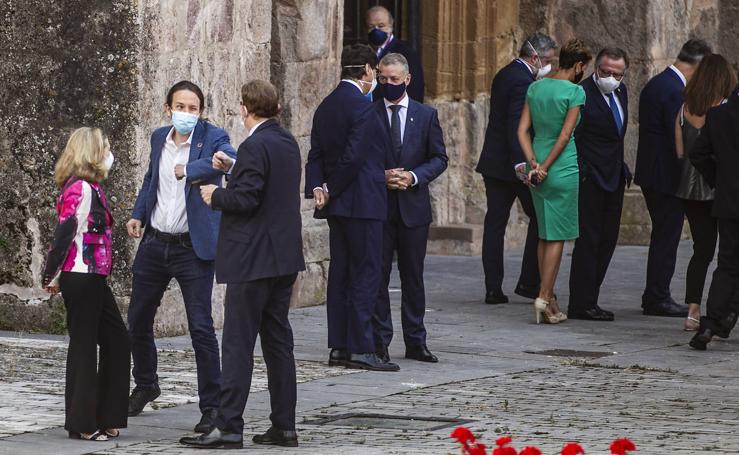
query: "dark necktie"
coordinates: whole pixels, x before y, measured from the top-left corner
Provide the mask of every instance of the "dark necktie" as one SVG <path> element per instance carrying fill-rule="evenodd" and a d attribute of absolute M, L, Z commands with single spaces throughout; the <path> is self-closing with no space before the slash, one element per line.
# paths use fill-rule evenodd
<path fill-rule="evenodd" d="M 616 124 L 619 135 L 622 133 L 623 123 L 613 92 L 608 94 L 610 108 Z"/>
<path fill-rule="evenodd" d="M 393 148 L 396 158 L 399 158 L 402 145 L 401 134 L 401 123 L 400 119 L 399 112 L 402 106 L 398 105 L 392 105 L 388 107 L 392 110 L 391 121 L 391 136 Z"/>

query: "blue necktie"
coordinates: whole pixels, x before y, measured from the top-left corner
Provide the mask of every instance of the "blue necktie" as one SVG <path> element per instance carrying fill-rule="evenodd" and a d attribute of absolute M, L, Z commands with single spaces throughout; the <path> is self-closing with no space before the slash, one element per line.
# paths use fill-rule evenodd
<path fill-rule="evenodd" d="M 610 108 L 616 124 L 619 135 L 622 133 L 623 124 L 616 100 L 613 92 L 608 94 Z"/>

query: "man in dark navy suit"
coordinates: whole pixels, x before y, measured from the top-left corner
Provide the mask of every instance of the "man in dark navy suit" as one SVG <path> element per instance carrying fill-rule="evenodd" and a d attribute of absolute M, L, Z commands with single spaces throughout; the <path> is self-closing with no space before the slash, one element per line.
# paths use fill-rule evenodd
<path fill-rule="evenodd" d="M 539 281 L 537 254 L 538 236 L 537 225 L 530 190 L 517 177 L 515 168 L 525 166 L 525 159 L 518 141 L 517 131 L 528 87 L 538 77 L 542 77 L 550 70 L 556 44 L 551 38 L 538 32 L 524 41 L 519 53 L 519 57 L 499 71 L 492 82 L 489 119 L 483 147 L 476 170 L 484 178 L 487 200 L 482 249 L 482 260 L 484 269 L 486 293 L 485 302 L 489 304 L 508 303 L 508 297 L 502 292 L 504 239 L 511 208 L 517 197 L 529 219 L 529 223 L 520 276 L 515 290 L 516 294 L 532 299 L 538 297 Z"/>
<path fill-rule="evenodd" d="M 331 349 L 329 364 L 380 371 L 398 371 L 398 365 L 379 360 L 375 351 L 372 321 L 381 281 L 381 270 L 383 223 L 387 215 L 387 191 L 385 187 L 385 156 L 381 144 L 376 140 L 385 132 L 366 95 L 375 87 L 377 58 L 369 45 L 357 44 L 343 48 L 341 60 L 341 81 L 335 90 L 324 99 L 315 112 L 311 134 L 311 145 L 306 164 L 305 198 L 315 198 L 317 216 L 327 216 L 330 230 L 330 263 L 327 293 L 328 344 Z"/>
<path fill-rule="evenodd" d="M 624 159 L 624 139 L 628 122 L 628 99 L 626 86 L 622 82 L 629 63 L 627 53 L 620 48 L 608 47 L 600 51 L 596 58 L 594 75 L 580 83 L 585 90 L 587 99 L 581 113 L 581 120 L 575 132 L 580 173 L 579 214 L 580 235 L 575 242 L 570 275 L 570 297 L 567 316 L 572 319 L 611 321 L 615 318 L 612 312 L 600 308 L 598 304 L 599 292 L 618 240 L 625 187 L 631 180 L 631 173 Z"/>
<path fill-rule="evenodd" d="M 687 306 L 675 302 L 671 297 L 670 284 L 675 268 L 677 251 L 684 220 L 684 213 L 680 201 L 675 195 L 680 177 L 680 167 L 675 148 L 675 119 L 683 101 L 682 92 L 704 55 L 711 53 L 711 48 L 701 40 L 691 39 L 684 44 L 675 63 L 650 80 L 642 90 L 639 105 L 639 136 L 634 181 L 641 187 L 651 220 L 652 226 L 647 266 L 646 285 L 642 298 L 643 315 L 685 317 L 688 313 Z"/>
<path fill-rule="evenodd" d="M 211 312 L 211 304 L 217 236 L 220 214 L 212 211 L 204 204 L 197 191 L 198 184 L 221 184 L 222 174 L 210 166 L 213 154 L 220 150 L 233 158 L 236 154 L 225 131 L 201 119 L 205 96 L 197 85 L 187 80 L 174 85 L 167 94 L 165 108 L 174 125 L 159 128 L 151 135 L 151 151 L 149 167 L 134 206 L 132 217 L 127 224 L 128 236 L 140 238 L 145 230 L 134 260 L 132 287 L 128 316 L 129 331 L 132 343 L 133 373 L 136 384 L 129 401 L 129 416 L 140 415 L 146 404 L 160 396 L 157 372 L 157 354 L 153 333 L 154 319 L 164 293 L 172 278 L 176 279 L 182 292 L 197 368 L 199 404 L 202 416 L 195 428 L 196 433 L 208 431 L 212 425 L 220 391 L 220 361 Z"/>
<path fill-rule="evenodd" d="M 424 316 L 426 310 L 423 272 L 429 228 L 432 218 L 429 184 L 446 169 L 448 159 L 436 110 L 410 99 L 405 88 L 412 79 L 406 58 L 402 54 L 392 53 L 382 58 L 379 65 L 379 82 L 383 89 L 384 99 L 375 102 L 375 107 L 381 123 L 385 125 L 385 136 L 377 139 L 384 144 L 386 168 L 385 175 L 388 188 L 388 217 L 384 224 L 383 249 L 383 277 L 374 319 L 375 341 L 378 356 L 389 362 L 388 346 L 392 340 L 393 332 L 388 288 L 394 252 L 397 252 L 402 294 L 401 299 L 401 318 L 407 358 L 428 362 L 437 362 L 438 358 L 427 349 Z"/>
<path fill-rule="evenodd" d="M 425 85 L 422 64 L 418 53 L 396 37 L 393 33 L 394 19 L 390 12 L 384 6 L 373 6 L 367 10 L 366 21 L 369 45 L 376 51 L 378 60 L 391 53 L 399 53 L 407 59 L 410 72 L 412 79 L 407 88 L 407 92 L 411 99 L 423 104 Z M 383 99 L 382 87 L 378 86 L 372 93 L 373 102 Z"/>
<path fill-rule="evenodd" d="M 266 433 L 252 438 L 255 443 L 295 447 L 298 443 L 295 430 L 296 374 L 293 352 L 293 334 L 287 317 L 292 291 L 298 272 L 305 269 L 302 247 L 300 201 L 301 160 L 299 147 L 293 136 L 273 120 L 279 111 L 277 90 L 269 82 L 256 80 L 242 86 L 241 116 L 248 133 L 247 139 L 240 145 L 235 163 L 223 153 L 213 157 L 213 167 L 222 171 L 231 171 L 231 176 L 225 189 L 211 185 L 201 186 L 200 193 L 205 203 L 222 214 L 216 257 L 216 277 L 218 282 L 227 284 L 222 344 L 223 380 L 218 416 L 213 429 L 208 434 L 180 439 L 183 444 L 204 448 L 241 448 L 243 444 L 243 415 L 249 394 L 253 369 L 253 351 L 259 334 L 268 375 L 272 425 Z"/>

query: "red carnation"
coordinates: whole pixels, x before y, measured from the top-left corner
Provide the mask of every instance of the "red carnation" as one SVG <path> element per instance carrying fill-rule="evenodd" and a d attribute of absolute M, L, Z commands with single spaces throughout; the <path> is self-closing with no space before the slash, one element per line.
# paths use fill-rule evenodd
<path fill-rule="evenodd" d="M 636 447 L 633 442 L 626 438 L 625 438 L 615 440 L 611 443 L 610 448 L 611 454 L 620 455 L 626 455 L 626 451 L 635 451 Z"/>
<path fill-rule="evenodd" d="M 459 426 L 451 433 L 451 437 L 457 440 L 461 444 L 467 447 L 469 443 L 475 443 L 475 438 L 471 431 L 467 427 Z"/>
<path fill-rule="evenodd" d="M 487 454 L 485 445 L 480 443 L 476 443 L 475 445 L 468 448 L 467 453 L 470 455 L 485 455 Z"/>
<path fill-rule="evenodd" d="M 501 447 L 512 442 L 512 438 L 509 436 L 503 436 L 505 437 L 501 437 L 496 440 L 496 445 L 499 447 Z"/>
<path fill-rule="evenodd" d="M 586 453 L 583 449 L 579 444 L 575 443 L 567 443 L 563 448 L 561 452 L 561 455 L 580 455 L 580 454 L 584 455 Z"/>
<path fill-rule="evenodd" d="M 511 447 L 499 447 L 495 449 L 494 449 L 492 453 L 492 455 L 517 455 L 517 452 L 515 448 Z"/>
<path fill-rule="evenodd" d="M 519 454 L 520 455 L 542 455 L 542 452 L 536 447 L 524 447 Z"/>

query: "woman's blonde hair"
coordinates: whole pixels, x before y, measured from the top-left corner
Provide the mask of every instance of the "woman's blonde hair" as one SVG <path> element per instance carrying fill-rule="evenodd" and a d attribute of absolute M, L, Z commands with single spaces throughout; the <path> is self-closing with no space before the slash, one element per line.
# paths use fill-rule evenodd
<path fill-rule="evenodd" d="M 71 135 L 55 167 L 55 182 L 61 188 L 69 178 L 74 176 L 90 182 L 99 182 L 108 176 L 104 165 L 105 151 L 110 146 L 107 138 L 100 128 L 81 127 L 75 130 Z"/>

